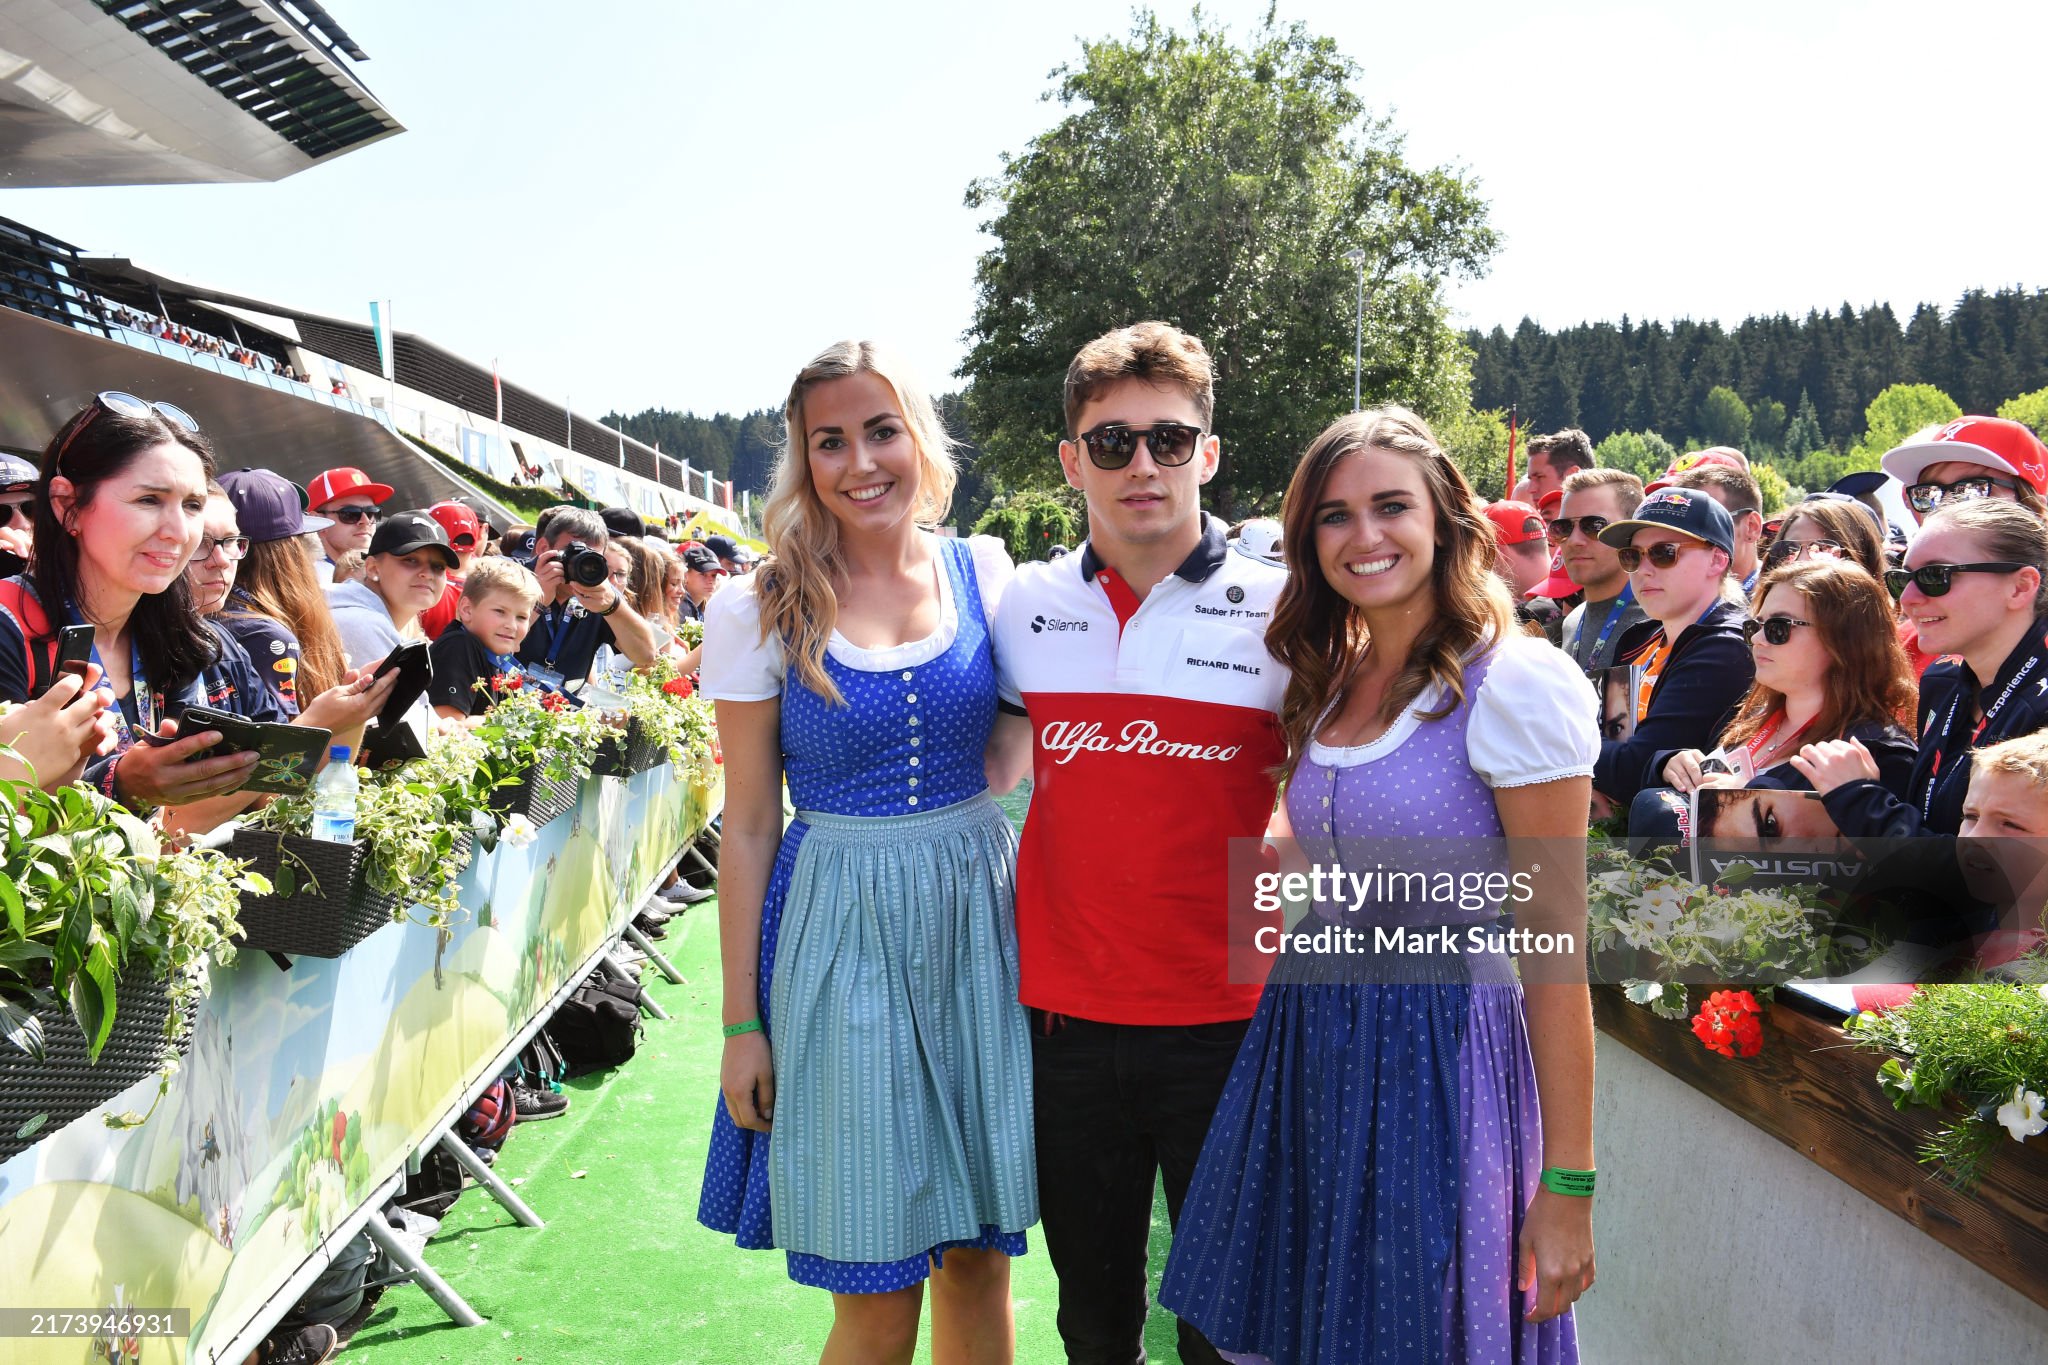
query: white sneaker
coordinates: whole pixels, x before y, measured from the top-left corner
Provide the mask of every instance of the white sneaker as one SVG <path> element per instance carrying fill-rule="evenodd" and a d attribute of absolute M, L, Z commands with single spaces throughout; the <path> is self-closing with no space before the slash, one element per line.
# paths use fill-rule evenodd
<path fill-rule="evenodd" d="M 681 881 L 659 893 L 659 898 L 670 903 L 685 906 L 700 903 L 714 898 L 716 894 L 715 890 L 696 887 L 686 881 Z"/>

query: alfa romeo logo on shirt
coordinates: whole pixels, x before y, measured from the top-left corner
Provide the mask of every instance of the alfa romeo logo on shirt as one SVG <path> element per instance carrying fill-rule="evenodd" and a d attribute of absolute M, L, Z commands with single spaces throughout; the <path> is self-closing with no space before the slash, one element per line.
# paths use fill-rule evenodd
<path fill-rule="evenodd" d="M 1244 589 L 1240 586 L 1232 585 L 1226 589 L 1225 595 L 1228 601 L 1234 604 L 1242 603 L 1245 597 Z"/>

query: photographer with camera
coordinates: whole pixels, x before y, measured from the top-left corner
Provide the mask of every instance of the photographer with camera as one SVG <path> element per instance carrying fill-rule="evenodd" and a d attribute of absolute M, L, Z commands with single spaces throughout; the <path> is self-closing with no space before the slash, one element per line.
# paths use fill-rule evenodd
<path fill-rule="evenodd" d="M 599 514 L 580 508 L 552 508 L 543 521 L 545 535 L 536 541 L 535 573 L 541 588 L 540 605 L 518 656 L 528 675 L 554 688 L 587 680 L 598 646 L 608 645 L 627 656 L 637 668 L 651 666 L 661 647 L 660 634 L 609 581 L 610 567 L 604 552 L 610 536 Z"/>

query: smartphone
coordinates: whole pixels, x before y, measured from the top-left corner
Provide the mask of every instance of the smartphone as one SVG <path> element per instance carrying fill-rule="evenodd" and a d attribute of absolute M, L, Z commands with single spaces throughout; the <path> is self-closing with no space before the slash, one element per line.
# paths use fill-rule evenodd
<path fill-rule="evenodd" d="M 399 645 L 380 664 L 373 677 L 380 678 L 396 670 L 400 675 L 392 693 L 375 719 L 379 729 L 396 727 L 430 686 L 432 677 L 430 645 L 423 641 L 414 641 Z"/>
<path fill-rule="evenodd" d="M 59 632 L 54 668 L 55 675 L 71 674 L 83 680 L 87 675 L 96 635 L 96 628 L 89 624 L 65 626 Z"/>
<path fill-rule="evenodd" d="M 255 771 L 239 790 L 280 794 L 296 794 L 306 791 L 326 751 L 332 733 L 324 729 L 292 724 L 257 722 L 235 714 L 192 705 L 178 717 L 180 734 L 188 735 L 210 730 L 219 731 L 224 739 L 201 758 L 255 750 L 260 757 Z"/>

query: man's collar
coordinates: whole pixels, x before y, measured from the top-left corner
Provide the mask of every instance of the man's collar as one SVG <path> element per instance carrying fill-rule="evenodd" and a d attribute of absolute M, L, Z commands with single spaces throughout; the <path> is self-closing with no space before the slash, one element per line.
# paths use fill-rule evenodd
<path fill-rule="evenodd" d="M 1172 573 L 1193 584 L 1203 583 L 1220 567 L 1229 549 L 1224 524 L 1204 511 L 1202 537 L 1194 549 Z M 1080 554 L 1083 580 L 1091 581 L 1108 566 L 1095 552 L 1091 539 L 1083 545 Z"/>

